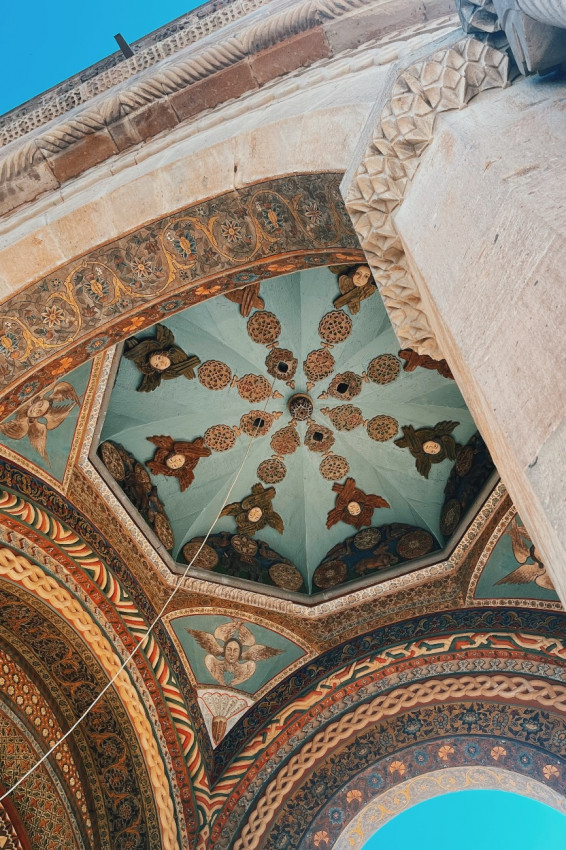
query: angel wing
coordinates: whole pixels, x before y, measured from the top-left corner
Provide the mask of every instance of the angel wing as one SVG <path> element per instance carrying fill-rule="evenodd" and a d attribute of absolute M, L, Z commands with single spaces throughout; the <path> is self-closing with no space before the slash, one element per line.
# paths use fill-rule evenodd
<path fill-rule="evenodd" d="M 173 450 L 178 453 L 182 454 L 188 458 L 198 458 L 210 456 L 211 451 L 208 447 L 204 445 L 204 440 L 201 436 L 192 441 L 175 441 L 173 445 Z"/>
<path fill-rule="evenodd" d="M 140 341 L 134 338 L 127 341 L 126 345 L 127 347 L 124 351 L 124 355 L 126 359 L 133 360 L 138 367 L 154 352 L 160 350 L 161 347 L 155 339 L 146 339 Z"/>
<path fill-rule="evenodd" d="M 419 474 L 428 479 L 429 474 L 431 467 L 431 461 L 429 457 L 422 450 L 416 458 L 416 467 Z"/>
<path fill-rule="evenodd" d="M 46 449 L 47 431 L 47 425 L 37 421 L 38 420 L 29 421 L 28 436 L 32 446 L 49 464 L 49 461 Z"/>
<path fill-rule="evenodd" d="M 30 423 L 27 414 L 30 405 L 28 404 L 18 412 L 15 420 L 4 422 L 0 424 L 0 432 L 12 439 L 21 439 L 28 434 L 28 431 Z"/>
<path fill-rule="evenodd" d="M 221 517 L 225 516 L 234 515 L 238 514 L 242 509 L 240 503 L 236 502 L 235 503 L 231 503 L 225 506 L 222 511 L 220 515 Z"/>
<path fill-rule="evenodd" d="M 496 585 L 507 584 L 526 584 L 535 581 L 538 576 L 541 575 L 545 568 L 538 564 L 522 564 L 522 565 L 495 583 Z"/>
<path fill-rule="evenodd" d="M 511 538 L 513 553 L 516 560 L 519 564 L 524 564 L 530 554 L 530 548 L 531 542 L 529 537 L 522 531 L 514 519 L 508 532 Z"/>
<path fill-rule="evenodd" d="M 445 451 L 446 457 L 450 460 L 456 460 L 456 443 L 453 437 L 446 435 L 441 436 L 441 441 Z"/>
<path fill-rule="evenodd" d="M 163 372 L 163 377 L 168 378 L 174 378 L 184 376 L 188 379 L 193 379 L 195 376 L 195 367 L 201 363 L 200 359 L 195 355 L 188 356 L 182 349 L 175 345 L 168 349 L 168 355 L 171 361 L 171 365 Z"/>
<path fill-rule="evenodd" d="M 244 651 L 241 656 L 242 660 L 261 661 L 274 657 L 282 653 L 284 650 L 277 649 L 259 644 L 255 644 Z"/>
<path fill-rule="evenodd" d="M 137 390 L 139 392 L 151 392 L 160 386 L 162 374 L 152 368 L 150 372 L 145 373 Z M 144 370 L 136 363 L 142 372 Z"/>
<path fill-rule="evenodd" d="M 265 518 L 268 525 L 275 529 L 278 533 L 282 534 L 284 530 L 284 524 L 282 519 L 279 514 L 272 510 L 271 512 L 265 514 Z"/>
<path fill-rule="evenodd" d="M 446 421 L 442 421 L 437 424 L 434 429 L 435 433 L 439 436 L 444 436 L 449 434 L 461 423 L 447 420 Z"/>
<path fill-rule="evenodd" d="M 80 404 L 80 400 L 74 387 L 68 381 L 61 381 L 56 384 L 51 393 L 50 398 L 50 402 L 71 401 L 75 404 Z"/>
<path fill-rule="evenodd" d="M 173 451 L 176 444 L 172 438 L 172 437 L 164 435 L 155 435 L 147 438 L 147 440 L 151 442 L 155 445 L 160 448 L 166 449 L 168 451 Z"/>
<path fill-rule="evenodd" d="M 206 652 L 215 656 L 219 656 L 222 655 L 222 648 L 213 635 L 203 631 L 186 628 L 186 630 Z"/>
<path fill-rule="evenodd" d="M 174 336 L 172 332 L 165 326 L 160 324 L 155 325 L 156 333 L 156 340 L 160 348 L 167 348 L 174 344 Z"/>
<path fill-rule="evenodd" d="M 403 437 L 394 441 L 395 444 L 401 448 L 408 447 L 412 454 L 417 455 L 422 453 L 422 444 L 412 425 L 402 427 Z"/>
<path fill-rule="evenodd" d="M 181 492 L 184 492 L 190 485 L 194 480 L 195 476 L 193 471 L 190 466 L 185 466 L 180 469 L 177 476 L 179 481 Z"/>

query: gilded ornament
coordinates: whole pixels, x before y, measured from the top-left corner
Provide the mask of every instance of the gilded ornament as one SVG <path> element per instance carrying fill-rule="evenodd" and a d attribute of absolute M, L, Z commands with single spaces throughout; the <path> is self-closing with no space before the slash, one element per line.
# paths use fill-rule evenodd
<path fill-rule="evenodd" d="M 252 403 L 267 400 L 271 395 L 271 386 L 267 379 L 261 375 L 247 374 L 239 379 L 235 376 L 232 383 L 236 385 L 240 396 L 245 400 Z"/>
<path fill-rule="evenodd" d="M 394 441 L 399 448 L 409 448 L 410 453 L 416 460 L 416 468 L 420 475 L 427 478 L 432 464 L 437 464 L 446 459 L 455 460 L 456 456 L 457 445 L 451 433 L 460 423 L 453 421 L 441 421 L 431 428 L 414 429 L 411 425 L 402 427 L 403 437 Z"/>
<path fill-rule="evenodd" d="M 384 385 L 393 382 L 399 375 L 401 364 L 398 358 L 391 354 L 382 354 L 372 359 L 368 365 L 367 370 L 367 376 L 376 384 Z"/>
<path fill-rule="evenodd" d="M 305 434 L 304 441 L 305 446 L 312 452 L 323 453 L 329 451 L 336 440 L 333 433 L 329 428 L 312 423 L 308 428 Z"/>
<path fill-rule="evenodd" d="M 331 409 L 327 408 L 323 408 L 321 412 L 329 417 L 334 427 L 339 431 L 351 431 L 363 424 L 364 422 L 362 411 L 357 407 L 347 404 L 342 406 Z"/>
<path fill-rule="evenodd" d="M 332 454 L 330 454 L 322 459 L 319 469 L 323 477 L 328 480 L 337 480 L 347 475 L 350 468 L 348 462 L 344 457 Z"/>
<path fill-rule="evenodd" d="M 100 447 L 100 454 L 104 464 L 114 479 L 119 482 L 125 478 L 126 472 L 124 461 L 119 451 L 113 443 L 109 442 L 104 442 Z"/>
<path fill-rule="evenodd" d="M 366 550 L 371 549 L 379 543 L 381 539 L 381 532 L 376 528 L 371 527 L 369 528 L 365 528 L 360 531 L 354 536 L 353 541 L 356 548 L 360 550 Z"/>
<path fill-rule="evenodd" d="M 354 478 L 348 478 L 344 484 L 335 483 L 331 489 L 337 494 L 335 507 L 329 511 L 326 524 L 328 530 L 340 521 L 351 525 L 360 530 L 364 525 L 370 525 L 374 510 L 380 508 L 390 508 L 389 503 L 379 495 L 367 494 L 356 486 Z"/>
<path fill-rule="evenodd" d="M 426 354 L 420 354 L 409 348 L 398 351 L 399 357 L 406 361 L 403 366 L 404 372 L 412 372 L 418 367 L 436 371 L 443 377 L 454 380 L 453 375 L 445 359 L 437 360 Z"/>
<path fill-rule="evenodd" d="M 335 365 L 335 359 L 329 350 L 325 348 L 321 348 L 310 352 L 303 363 L 303 370 L 309 382 L 315 383 L 329 376 L 334 371 Z"/>
<path fill-rule="evenodd" d="M 313 575 L 313 582 L 319 589 L 326 589 L 337 585 L 343 582 L 347 576 L 347 567 L 345 563 L 339 560 L 333 560 L 318 566 Z"/>
<path fill-rule="evenodd" d="M 200 359 L 194 355 L 188 355 L 175 343 L 173 333 L 163 325 L 155 325 L 156 338 L 139 340 L 135 338 L 127 340 L 124 349 L 124 358 L 133 361 L 138 369 L 143 375 L 142 381 L 136 390 L 140 392 L 149 392 L 158 388 L 162 380 L 170 380 L 183 376 L 188 379 L 193 379 L 195 375 L 195 367 L 200 363 Z"/>
<path fill-rule="evenodd" d="M 341 295 L 334 299 L 333 304 L 336 309 L 340 309 L 347 306 L 351 314 L 355 314 L 359 312 L 362 301 L 373 295 L 377 290 L 377 288 L 370 270 L 369 266 L 364 264 L 356 266 L 339 276 L 338 283 Z"/>
<path fill-rule="evenodd" d="M 213 451 L 220 452 L 230 450 L 236 444 L 237 435 L 232 427 L 222 424 L 212 426 L 206 430 L 204 436 L 204 444 Z"/>
<path fill-rule="evenodd" d="M 252 492 L 240 502 L 231 503 L 222 510 L 220 516 L 234 516 L 240 534 L 252 536 L 259 530 L 268 525 L 283 534 L 284 526 L 281 517 L 273 510 L 272 501 L 276 494 L 274 487 L 264 488 L 260 483 L 252 485 Z"/>
<path fill-rule="evenodd" d="M 318 332 L 323 342 L 331 346 L 342 342 L 348 338 L 352 331 L 352 321 L 343 310 L 335 310 L 328 313 L 319 321 Z"/>
<path fill-rule="evenodd" d="M 240 304 L 240 312 L 242 316 L 247 318 L 250 314 L 252 309 L 259 310 L 263 310 L 265 305 L 263 299 L 259 296 L 261 281 L 256 281 L 242 288 L 233 290 L 225 294 L 226 298 L 231 301 Z"/>
<path fill-rule="evenodd" d="M 366 429 L 369 437 L 375 441 L 384 442 L 389 440 L 397 434 L 399 426 L 397 420 L 390 416 L 386 415 L 379 415 L 366 422 Z"/>
<path fill-rule="evenodd" d="M 156 513 L 153 522 L 153 528 L 158 538 L 165 548 L 169 551 L 174 547 L 174 536 L 172 528 L 166 516 L 161 513 Z"/>
<path fill-rule="evenodd" d="M 295 375 L 298 364 L 298 360 L 294 357 L 292 351 L 285 349 L 273 348 L 266 357 L 265 363 L 268 373 L 273 377 L 290 384 Z"/>
<path fill-rule="evenodd" d="M 268 484 L 276 484 L 284 479 L 287 471 L 284 463 L 278 458 L 271 458 L 261 462 L 257 469 L 257 475 L 260 480 Z"/>
<path fill-rule="evenodd" d="M 274 433 L 270 442 L 272 450 L 278 455 L 293 454 L 300 445 L 300 438 L 296 429 L 293 425 L 288 425 Z"/>
<path fill-rule="evenodd" d="M 311 418 L 313 411 L 313 403 L 311 397 L 305 393 L 297 393 L 288 400 L 288 408 L 293 420 L 298 421 L 304 421 Z"/>
<path fill-rule="evenodd" d="M 397 543 L 397 551 L 400 557 L 405 560 L 409 560 L 424 556 L 433 550 L 435 543 L 433 536 L 428 531 L 421 529 L 415 529 L 402 536 Z"/>
<path fill-rule="evenodd" d="M 181 491 L 186 490 L 194 480 L 194 469 L 201 458 L 210 456 L 211 449 L 204 445 L 204 439 L 199 437 L 192 441 L 176 441 L 169 436 L 154 436 L 146 438 L 157 447 L 153 459 L 146 464 L 154 475 L 163 475 L 171 477 L 176 477 L 179 481 Z"/>
<path fill-rule="evenodd" d="M 258 344 L 271 345 L 277 340 L 281 333 L 281 325 L 279 319 L 272 313 L 268 311 L 257 311 L 248 319 L 247 326 L 248 333 L 251 339 Z"/>
<path fill-rule="evenodd" d="M 210 546 L 202 542 L 205 538 L 197 538 L 185 544 L 182 548 L 182 553 L 186 563 L 201 569 L 211 570 L 218 565 L 219 558 L 215 550 Z"/>
<path fill-rule="evenodd" d="M 245 560 L 253 558 L 257 552 L 259 544 L 250 537 L 242 534 L 243 535 L 234 535 L 231 539 L 232 548 Z"/>
<path fill-rule="evenodd" d="M 256 437 L 267 435 L 274 421 L 275 417 L 266 411 L 257 410 L 253 410 L 241 416 L 240 423 L 240 429 L 249 436 Z"/>
<path fill-rule="evenodd" d="M 341 400 L 349 401 L 361 392 L 362 382 L 362 377 L 351 371 L 337 374 L 333 379 L 329 386 L 327 394 L 323 393 L 320 397 L 325 399 L 328 395 Z"/>
<path fill-rule="evenodd" d="M 232 371 L 226 364 L 220 361 L 210 360 L 202 364 L 198 370 L 198 378 L 200 383 L 209 390 L 221 390 L 225 388 L 229 385 L 232 378 Z"/>
<path fill-rule="evenodd" d="M 303 586 L 303 578 L 301 574 L 294 565 L 286 563 L 275 563 L 269 569 L 269 574 L 271 579 L 276 586 L 289 591 L 299 591 Z"/>

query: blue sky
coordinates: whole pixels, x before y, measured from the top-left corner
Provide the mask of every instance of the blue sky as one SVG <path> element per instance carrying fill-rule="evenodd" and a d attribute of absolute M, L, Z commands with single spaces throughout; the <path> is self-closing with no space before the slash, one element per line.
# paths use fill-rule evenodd
<path fill-rule="evenodd" d="M 120 32 L 128 42 L 132 42 L 202 4 L 188 0 L 136 0 L 97 0 L 91 3 L 81 3 L 59 0 L 49 3 L 32 0 L 23 6 L 14 1 L 2 3 L 0 22 L 0 115 L 113 53 L 118 49 L 113 35 Z"/>
<path fill-rule="evenodd" d="M 385 824 L 365 845 L 363 850 L 566 850 L 566 816 L 536 801 L 511 793 L 496 791 L 462 791 L 437 797 L 412 807 Z"/>

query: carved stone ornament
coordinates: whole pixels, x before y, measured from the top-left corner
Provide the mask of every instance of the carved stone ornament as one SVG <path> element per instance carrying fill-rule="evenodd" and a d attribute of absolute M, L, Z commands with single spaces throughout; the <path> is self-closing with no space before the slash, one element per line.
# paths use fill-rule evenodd
<path fill-rule="evenodd" d="M 487 36 L 483 39 L 465 38 L 441 49 L 411 65 L 400 73 L 381 112 L 370 142 L 350 185 L 342 187 L 347 208 L 388 312 L 394 329 L 403 347 L 439 360 L 443 358 L 422 303 L 418 288 L 409 269 L 401 240 L 393 220 L 393 215 L 402 202 L 419 164 L 420 157 L 432 141 L 437 114 L 454 109 L 461 109 L 477 94 L 488 89 L 504 87 L 509 81 L 509 60 L 506 50 L 493 45 Z"/>

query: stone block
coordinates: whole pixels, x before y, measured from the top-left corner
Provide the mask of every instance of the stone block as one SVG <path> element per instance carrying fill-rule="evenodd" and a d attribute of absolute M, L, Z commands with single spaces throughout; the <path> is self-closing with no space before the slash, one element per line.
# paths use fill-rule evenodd
<path fill-rule="evenodd" d="M 29 202 L 33 201 L 44 193 L 58 188 L 59 182 L 43 158 L 32 166 L 28 167 L 24 173 L 9 180 L 0 181 L 0 216 L 4 215 Z"/>
<path fill-rule="evenodd" d="M 179 119 L 166 98 L 154 102 L 122 118 L 108 127 L 111 137 L 120 152 L 153 137 L 164 131 L 172 128 L 178 124 Z"/>
<path fill-rule="evenodd" d="M 320 59 L 329 57 L 331 53 L 328 42 L 321 27 L 317 27 L 308 31 L 295 36 L 258 53 L 250 58 L 250 62 L 253 74 L 260 86 L 264 84 L 270 80 L 295 70 L 300 67 L 308 66 Z"/>
<path fill-rule="evenodd" d="M 213 108 L 221 103 L 240 96 L 246 92 L 257 89 L 258 85 L 251 72 L 250 65 L 246 59 L 203 80 L 193 84 L 170 96 L 169 100 L 180 121 L 189 118 L 207 109 Z"/>
<path fill-rule="evenodd" d="M 62 183 L 79 175 L 117 153 L 118 149 L 108 130 L 104 129 L 91 134 L 72 144 L 60 153 L 46 158 L 57 180 Z"/>

